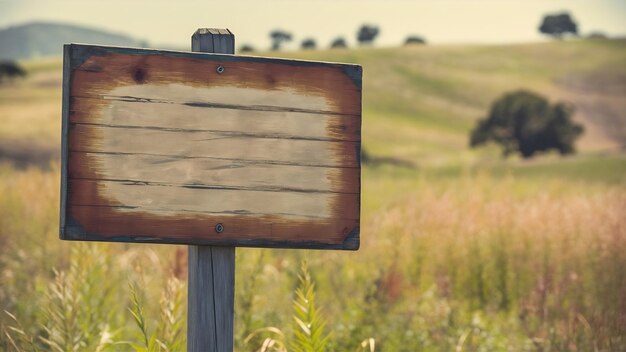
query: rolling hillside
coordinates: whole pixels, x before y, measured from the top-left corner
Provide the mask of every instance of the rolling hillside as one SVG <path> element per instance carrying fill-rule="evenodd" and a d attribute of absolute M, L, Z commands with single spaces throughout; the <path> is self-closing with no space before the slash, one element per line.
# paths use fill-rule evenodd
<path fill-rule="evenodd" d="M 28 59 L 61 55 L 62 51 L 62 45 L 66 43 L 89 43 L 106 45 L 129 46 L 135 47 L 140 46 L 146 47 L 146 43 L 132 38 L 128 36 L 80 26 L 57 23 L 35 22 L 0 29 L 0 59 L 9 59 L 13 60 L 22 59 Z"/>
<path fill-rule="evenodd" d="M 573 41 L 518 45 L 488 46 L 427 46 L 396 48 L 264 53 L 259 54 L 303 59 L 360 63 L 364 66 L 364 106 L 363 145 L 368 153 L 384 160 L 399 160 L 401 164 L 414 164 L 421 168 L 444 170 L 453 169 L 457 170 L 479 164 L 500 165 L 501 159 L 496 148 L 468 149 L 468 134 L 477 119 L 485 115 L 492 101 L 505 92 L 521 88 L 530 89 L 549 96 L 553 100 L 567 100 L 576 106 L 576 119 L 585 124 L 586 132 L 577 145 L 583 156 L 601 153 L 619 155 L 626 144 L 626 56 L 626 41 L 601 41 Z M 9 117 L 0 128 L 0 136 L 12 139 L 33 135 L 37 141 L 34 145 L 57 146 L 59 129 L 61 64 L 59 59 L 24 61 L 27 68 L 33 73 L 27 80 L 0 87 L 0 114 Z M 23 103 L 40 98 L 32 111 L 22 109 Z M 22 124 L 27 121 L 29 128 L 24 128 Z M 620 165 L 625 164 L 620 155 Z M 530 163 L 521 163 L 525 168 Z"/>
<path fill-rule="evenodd" d="M 586 125 L 586 133 L 578 144 L 581 151 L 615 151 L 626 146 L 626 41 L 579 41 L 518 45 L 486 46 L 423 46 L 388 49 L 364 49 L 348 51 L 330 51 L 289 54 L 294 57 L 318 60 L 356 62 L 364 65 L 364 102 L 365 116 L 364 137 L 365 145 L 384 154 L 424 161 L 452 152 L 457 155 L 466 150 L 468 133 L 477 118 L 485 116 L 491 102 L 505 92 L 523 88 L 539 92 L 555 100 L 569 101 L 577 107 L 575 118 Z"/>

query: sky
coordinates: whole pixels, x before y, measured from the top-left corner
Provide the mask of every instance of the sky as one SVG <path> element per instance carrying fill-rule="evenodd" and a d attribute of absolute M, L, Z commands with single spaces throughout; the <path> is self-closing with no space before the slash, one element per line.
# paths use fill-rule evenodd
<path fill-rule="evenodd" d="M 568 11 L 579 25 L 579 33 L 586 34 L 593 31 L 601 31 L 612 36 L 626 36 L 626 0 L 326 0 L 152 0 L 148 1 L 130 0 L 0 0 L 0 28 L 31 21 L 44 21 L 67 22 L 127 34 L 139 39 L 146 40 L 153 46 L 160 44 L 184 48 L 190 45 L 190 35 L 199 27 L 229 28 L 236 36 L 237 45 L 250 44 L 259 50 L 270 46 L 268 34 L 272 29 L 283 29 L 293 33 L 294 40 L 290 47 L 295 48 L 305 38 L 314 38 L 320 46 L 327 46 L 335 37 L 344 36 L 350 45 L 354 43 L 356 30 L 363 22 L 378 25 L 381 31 L 376 43 L 381 46 L 399 45 L 410 34 L 422 35 L 429 43 L 492 43 L 529 42 L 547 40 L 537 32 L 543 14 Z"/>

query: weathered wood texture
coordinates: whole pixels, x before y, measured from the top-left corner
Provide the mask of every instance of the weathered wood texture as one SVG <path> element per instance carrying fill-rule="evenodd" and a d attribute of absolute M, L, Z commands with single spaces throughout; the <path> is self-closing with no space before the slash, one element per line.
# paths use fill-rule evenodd
<path fill-rule="evenodd" d="M 188 314 L 187 351 L 192 352 L 217 351 L 222 352 L 233 351 L 234 315 L 235 252 L 235 247 L 199 246 L 191 245 L 189 249 L 188 296 Z"/>
<path fill-rule="evenodd" d="M 64 50 L 63 63 L 62 103 L 62 117 L 61 138 L 62 142 L 61 149 L 61 176 L 60 199 L 60 219 L 59 223 L 60 227 L 60 235 L 61 239 L 65 238 L 64 234 L 66 230 L 67 197 L 68 161 L 68 147 L 67 143 L 68 137 L 69 123 L 68 119 L 70 103 L 70 60 L 70 50 Z"/>
<path fill-rule="evenodd" d="M 161 51 L 67 44 L 65 51 L 62 217 L 62 239 L 202 244 L 273 247 L 357 249 L 359 244 L 360 185 L 361 66 L 210 54 Z M 197 43 L 198 47 L 211 50 L 210 43 Z M 215 230 L 216 224 L 223 224 L 223 233 Z"/>
<path fill-rule="evenodd" d="M 187 351 L 194 352 L 212 351 L 233 352 L 234 330 L 235 259 L 235 247 L 201 246 L 189 245 L 188 274 L 188 316 Z M 234 54 L 234 37 L 228 30 L 218 29 L 199 29 L 192 37 L 192 51 L 197 51 Z M 209 171 L 216 169 L 208 167 Z"/>

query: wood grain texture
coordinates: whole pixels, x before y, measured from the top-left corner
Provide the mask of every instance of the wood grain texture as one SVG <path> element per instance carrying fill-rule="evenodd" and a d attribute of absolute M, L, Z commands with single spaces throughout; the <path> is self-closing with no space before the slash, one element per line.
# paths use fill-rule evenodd
<path fill-rule="evenodd" d="M 233 351 L 234 315 L 235 253 L 234 247 L 201 246 L 189 246 L 188 299 L 189 303 L 188 316 L 188 335 L 187 351 L 192 352 L 217 351 L 224 352 Z"/>
<path fill-rule="evenodd" d="M 128 210 L 119 210 L 130 216 L 137 212 L 152 213 L 156 211 L 173 215 L 191 212 L 201 215 L 207 214 L 228 217 L 233 215 L 260 216 L 277 215 L 297 219 L 355 219 L 359 217 L 354 208 L 332 208 L 338 199 L 353 203 L 358 201 L 358 195 L 329 194 L 316 191 L 304 192 L 280 189 L 270 190 L 256 188 L 248 189 L 236 187 L 226 188 L 221 186 L 195 185 L 147 184 L 141 181 L 115 181 L 70 179 L 68 185 L 70 189 L 79 189 L 84 191 L 70 193 L 68 198 L 70 205 L 123 207 Z M 114 194 L 115 199 L 101 197 L 100 194 Z"/>
<path fill-rule="evenodd" d="M 188 341 L 187 346 L 189 352 L 214 351 L 233 352 L 234 335 L 235 255 L 235 247 L 199 246 L 190 245 L 189 249 L 188 292 Z M 192 37 L 192 51 L 234 53 L 234 37 L 228 30 L 214 29 L 199 29 Z"/>
<path fill-rule="evenodd" d="M 358 142 L 343 142 L 300 139 L 269 138 L 213 132 L 198 131 L 184 132 L 158 129 L 100 126 L 73 124 L 70 128 L 69 150 L 74 151 L 98 153 L 118 153 L 136 155 L 151 155 L 193 158 L 208 158 L 241 161 L 261 161 L 271 164 L 301 165 L 337 167 L 358 167 L 357 150 Z"/>
<path fill-rule="evenodd" d="M 63 239 L 130 241 L 141 238 L 151 242 L 253 245 L 299 248 L 333 248 L 356 249 L 358 241 L 360 190 L 361 71 L 360 66 L 286 60 L 80 45 L 70 45 L 65 47 L 67 86 L 65 90 L 63 144 L 66 151 L 62 191 L 62 218 L 70 219 L 61 229 Z M 227 229 L 221 234 L 213 230 L 219 222 Z M 209 45 L 231 45 L 226 42 Z"/>
<path fill-rule="evenodd" d="M 61 149 L 61 169 L 60 202 L 60 219 L 59 223 L 60 227 L 60 238 L 64 240 L 64 233 L 66 226 L 67 204 L 67 195 L 68 191 L 67 186 L 69 160 L 68 141 L 69 122 L 70 96 L 71 50 L 69 46 L 64 46 L 63 59 L 63 72 L 62 95 L 62 111 L 61 138 L 62 142 Z"/>
<path fill-rule="evenodd" d="M 72 105 L 72 113 L 69 121 L 74 124 L 87 124 L 103 126 L 130 127 L 145 127 L 160 128 L 164 130 L 185 131 L 201 131 L 231 133 L 241 133 L 241 126 L 246 126 L 246 134 L 253 136 L 266 136 L 280 138 L 292 138 L 339 141 L 360 141 L 360 120 L 352 116 L 310 113 L 302 112 L 297 114 L 285 111 L 241 110 L 223 107 L 209 113 L 206 107 L 187 105 L 179 102 L 173 103 L 160 102 L 160 103 L 143 104 L 127 99 L 98 99 L 74 98 Z M 93 108 L 100 109 L 109 109 L 109 113 L 93 115 Z M 220 118 L 210 118 L 216 115 Z M 180 116 L 186 117 L 181 120 Z"/>
<path fill-rule="evenodd" d="M 165 184 L 173 186 L 239 188 L 269 190 L 278 190 L 283 189 L 304 192 L 323 192 L 359 194 L 358 185 L 349 181 L 358 178 L 359 169 L 293 165 L 269 164 L 264 162 L 227 160 L 204 158 L 188 158 L 159 156 L 106 153 L 98 154 L 72 151 L 69 155 L 69 179 L 89 179 L 95 175 L 96 179 L 103 180 L 152 184 Z M 162 172 L 156 173 L 149 167 L 137 168 L 136 165 L 154 165 Z M 241 180 L 246 180 L 245 187 L 241 184 Z M 89 169 L 83 166 L 90 165 Z M 118 166 L 113 168 L 109 165 Z"/>

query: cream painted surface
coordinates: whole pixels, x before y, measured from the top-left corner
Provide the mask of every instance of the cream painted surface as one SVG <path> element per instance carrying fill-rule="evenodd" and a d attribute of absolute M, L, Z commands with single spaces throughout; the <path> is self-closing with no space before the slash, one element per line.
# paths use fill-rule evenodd
<path fill-rule="evenodd" d="M 207 87 L 196 87 L 175 83 L 169 84 L 146 84 L 123 86 L 115 88 L 103 96 L 108 97 L 132 97 L 173 102 L 199 102 L 246 106 L 265 106 L 323 111 L 328 111 L 332 108 L 325 96 L 310 92 L 305 95 L 293 89 L 277 90 L 265 90 L 261 89 L 219 86 Z"/>
<path fill-rule="evenodd" d="M 72 153 L 71 158 L 78 156 L 94 160 L 93 167 L 103 179 L 116 180 L 145 181 L 155 183 L 165 183 L 183 185 L 198 185 L 268 189 L 347 192 L 346 186 L 339 181 L 343 169 L 339 168 L 281 165 L 225 160 L 201 159 L 192 160 L 170 157 L 143 155 L 123 155 L 80 153 Z M 73 176 L 79 178 L 86 177 L 85 170 L 78 169 Z M 357 193 L 358 189 L 354 189 L 352 193 Z M 154 172 L 157 167 L 159 172 Z"/>
<path fill-rule="evenodd" d="M 90 119 L 92 123 L 121 126 L 152 126 L 156 127 L 218 131 L 241 131 L 245 128 L 246 132 L 254 134 L 265 134 L 286 137 L 313 138 L 323 139 L 328 137 L 327 126 L 341 128 L 342 121 L 354 118 L 331 115 L 307 113 L 298 113 L 279 111 L 260 111 L 197 107 L 178 104 L 158 103 L 142 103 L 122 101 L 112 101 L 101 113 Z"/>
<path fill-rule="evenodd" d="M 122 210 L 129 212 L 141 211 L 176 212 L 196 211 L 235 216 L 239 214 L 284 215 L 306 218 L 321 218 L 338 217 L 331 212 L 335 207 L 338 195 L 324 192 L 333 190 L 332 182 L 342 170 L 317 167 L 282 167 L 274 163 L 288 163 L 307 165 L 345 166 L 346 162 L 339 152 L 340 142 L 281 138 L 272 137 L 305 137 L 322 138 L 326 136 L 331 119 L 323 114 L 255 111 L 182 106 L 186 102 L 214 103 L 244 106 L 264 106 L 326 111 L 331 109 L 325 97 L 299 94 L 295 91 L 268 91 L 250 88 L 218 87 L 198 88 L 179 84 L 157 85 L 144 84 L 114 88 L 105 97 L 129 97 L 149 99 L 141 102 L 127 102 L 114 100 L 93 119 L 117 124 L 144 127 L 160 127 L 204 130 L 200 131 L 165 130 L 145 128 L 121 128 L 75 125 L 75 133 L 97 138 L 85 140 L 86 151 L 160 155 L 159 156 L 131 155 L 120 158 L 99 155 L 92 158 L 93 164 L 102 169 L 105 176 L 128 175 L 129 179 L 145 181 L 161 181 L 182 184 L 190 183 L 223 187 L 235 186 L 247 188 L 283 186 L 289 188 L 313 189 L 321 192 L 304 193 L 291 191 L 200 189 L 175 186 L 99 181 L 100 196 L 117 203 L 139 208 Z M 258 162 L 254 167 L 245 166 L 239 160 L 250 160 Z M 231 160 L 208 161 L 188 157 L 206 157 Z M 250 137 L 245 134 L 267 134 L 266 138 Z"/>
<path fill-rule="evenodd" d="M 125 212 L 148 212 L 152 210 L 159 211 L 168 211 L 172 213 L 198 212 L 215 213 L 226 216 L 241 215 L 281 215 L 298 216 L 303 218 L 328 218 L 333 217 L 329 204 L 333 202 L 336 195 L 331 194 L 313 193 L 258 191 L 211 189 L 158 186 L 107 181 L 97 181 L 99 185 L 104 191 L 126 206 L 138 208 L 136 209 L 120 209 Z M 83 204 L 79 202 L 71 205 L 109 205 L 107 204 Z M 94 181 L 70 181 L 74 185 L 83 182 L 92 182 Z"/>
<path fill-rule="evenodd" d="M 343 155 L 337 151 L 345 144 L 357 145 L 352 142 L 334 142 L 311 140 L 303 140 L 233 136 L 227 134 L 211 132 L 184 132 L 131 128 L 118 128 L 97 126 L 75 125 L 74 131 L 76 143 L 81 143 L 80 150 L 75 151 L 144 154 L 197 158 L 201 157 L 256 161 L 265 161 L 269 163 L 283 163 L 316 166 L 356 166 L 356 160 L 352 157 Z"/>

